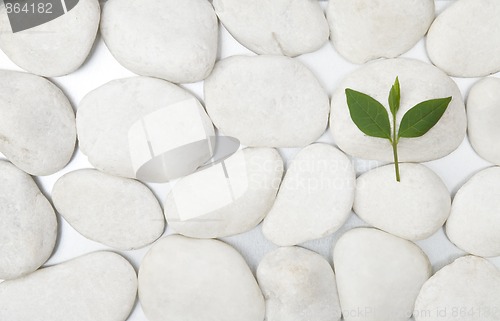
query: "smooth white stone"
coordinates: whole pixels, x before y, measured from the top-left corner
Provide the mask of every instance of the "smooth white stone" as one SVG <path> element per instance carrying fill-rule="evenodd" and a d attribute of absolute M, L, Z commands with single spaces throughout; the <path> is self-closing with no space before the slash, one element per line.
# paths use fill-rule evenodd
<path fill-rule="evenodd" d="M 314 75 L 303 64 L 289 57 L 277 56 L 232 56 L 217 63 L 212 74 L 205 82 L 205 99 L 207 111 L 215 125 L 227 135 L 238 138 L 243 145 L 258 147 L 303 147 L 313 142 L 323 134 L 326 128 L 329 110 L 327 95 Z"/>
<path fill-rule="evenodd" d="M 440 70 L 429 64 L 417 60 L 404 58 L 398 58 L 375 61 L 363 66 L 346 77 L 334 93 L 332 99 L 332 107 L 330 117 L 330 130 L 339 148 L 348 154 L 359 158 L 393 162 L 393 151 L 390 142 L 386 139 L 370 137 L 361 132 L 351 119 L 346 99 L 345 89 L 350 88 L 368 94 L 380 102 L 389 110 L 387 101 L 389 92 L 394 80 L 398 75 L 401 88 L 401 106 L 397 116 L 398 127 L 403 115 L 411 108 L 422 101 L 439 98 L 453 97 L 446 111 L 438 123 L 426 134 L 417 138 L 401 138 L 398 147 L 400 162 L 424 162 L 444 157 L 456 149 L 462 142 L 465 136 L 467 123 L 464 105 L 460 91 L 454 81 Z"/>
<path fill-rule="evenodd" d="M 447 188 L 439 176 L 425 166 L 419 164 L 403 163 L 400 167 L 401 182 L 396 182 L 394 165 L 387 165 L 372 170 L 362 175 L 357 179 L 355 200 L 353 209 L 356 214 L 370 225 L 397 236 L 410 240 L 421 240 L 430 236 L 443 226 L 450 213 L 451 203 L 451 197 Z"/>
<path fill-rule="evenodd" d="M 266 300 L 266 321 L 340 321 L 341 312 L 335 279 L 335 275 L 329 263 L 321 256 L 311 251 L 298 247 L 282 247 L 266 255 L 260 263 L 257 270 L 257 278 Z"/>
<path fill-rule="evenodd" d="M 70 103 L 61 90 L 49 81 L 41 77 L 25 73 L 9 71 L 0 71 L 0 150 L 11 162 L 24 171 L 32 175 L 42 176 L 52 174 L 63 168 L 70 160 L 74 151 L 76 139 L 75 116 Z"/>
<path fill-rule="evenodd" d="M 94 167 L 109 174 L 130 178 L 138 177 L 140 166 L 165 152 L 172 152 L 173 157 L 162 170 L 158 169 L 156 178 L 164 178 L 157 182 L 162 182 L 189 174 L 210 159 L 213 153 L 210 144 L 210 137 L 214 136 L 213 125 L 202 107 L 193 95 L 173 84 L 159 79 L 143 77 L 132 77 L 109 82 L 86 95 L 80 103 L 77 113 L 77 125 L 80 148 Z M 206 141 L 205 148 L 198 148 L 188 155 L 173 153 L 179 148 L 200 141 Z M 194 103 L 193 108 L 179 108 L 177 104 Z M 154 181 L 156 175 L 152 175 L 149 181 Z"/>
<path fill-rule="evenodd" d="M 183 235 L 200 238 L 217 238 L 242 233 L 250 230 L 259 224 L 273 205 L 283 174 L 283 162 L 279 154 L 275 149 L 267 148 L 247 148 L 237 152 L 223 162 L 185 177 L 178 181 L 167 197 L 164 207 L 164 211 L 167 221 L 172 229 Z"/>
<path fill-rule="evenodd" d="M 473 148 L 481 157 L 494 164 L 500 165 L 500 132 L 500 96 L 500 78 L 485 78 L 474 85 L 471 89 L 468 96 L 467 103 L 468 134 L 469 140 Z"/>
<path fill-rule="evenodd" d="M 135 180 L 112 176 L 92 169 L 82 169 L 65 174 L 55 183 L 52 193 L 52 199 L 56 209 L 70 225 L 87 238 L 121 250 L 128 250 L 140 248 L 150 244 L 162 235 L 164 228 L 164 217 L 160 205 L 152 192 L 143 184 Z"/>
<path fill-rule="evenodd" d="M 456 194 L 452 203 L 451 213 L 446 225 L 446 234 L 451 241 L 460 248 L 467 252 L 475 255 L 487 257 L 500 256 L 500 167 L 491 167 L 480 172 L 473 176 L 468 182 L 464 184 Z"/>
<path fill-rule="evenodd" d="M 1 179 L 0 190 L 0 279 L 12 279 L 32 272 L 42 265 L 50 256 L 54 248 L 57 236 L 57 220 L 53 209 L 48 200 L 42 194 L 31 177 L 8 162 L 0 160 L 0 175 Z M 14 320 L 4 318 L 0 318 L 0 320 Z M 0 317 L 2 308 L 0 303 Z"/>
<path fill-rule="evenodd" d="M 177 235 L 173 235 L 162 239 L 153 246 L 143 259 L 139 272 L 139 297 L 143 310 L 150 321 L 162 321 L 166 320 L 187 321 L 211 320 L 226 321 L 263 321 L 265 312 L 265 305 L 263 297 L 258 285 L 247 264 L 240 254 L 230 246 L 218 240 L 203 240 L 193 239 Z"/>
<path fill-rule="evenodd" d="M 14 63 L 28 72 L 47 77 L 55 77 L 69 74 L 76 70 L 84 63 L 92 48 L 98 30 L 100 17 L 100 8 L 98 0 L 79 0 L 77 5 L 65 14 L 53 20 L 35 27 L 14 33 L 13 33 L 4 5 L 0 9 L 0 48 Z"/>
<path fill-rule="evenodd" d="M 344 223 L 350 214 L 353 203 L 356 177 L 350 159 L 343 153 L 334 147 L 326 144 L 313 144 L 301 150 L 293 160 L 280 187 L 276 200 L 271 210 L 266 217 L 263 224 L 263 232 L 266 238 L 278 245 L 283 246 L 295 245 L 307 241 L 323 237 L 337 231 Z"/>
<path fill-rule="evenodd" d="M 217 15 L 226 28 L 236 40 L 249 49 L 259 54 L 268 54 L 294 56 L 318 50 L 329 39 L 329 27 L 322 9 L 317 1 L 299 0 L 214 0 L 213 4 Z"/>
<path fill-rule="evenodd" d="M 327 10 L 327 15 L 330 26 L 332 43 L 336 50 L 345 58 L 351 62 L 361 64 L 376 58 L 394 58 L 411 49 L 426 33 L 434 18 L 434 0 L 380 0 L 376 1 L 354 0 L 330 0 Z"/>
<path fill-rule="evenodd" d="M 441 269 L 424 284 L 416 301 L 414 315 L 416 321 L 498 321 L 500 317 L 500 271 L 485 259 L 472 256 L 465 256 L 456 260 L 451 264 Z"/>
<path fill-rule="evenodd" d="M 431 266 L 427 257 L 418 246 L 411 242 L 373 228 L 357 228 L 347 232 L 337 241 L 334 251 L 334 259 L 336 278 L 343 315 L 345 321 L 381 321 L 407 321 L 413 312 L 415 300 L 423 284 L 431 275 Z"/>
<path fill-rule="evenodd" d="M 125 0 L 110 0 L 104 5 L 101 24 L 101 33 L 107 46 L 115 58 L 126 68 L 140 75 L 162 78 L 177 83 L 188 83 L 202 80 L 209 75 L 214 65 L 217 53 L 218 41 L 218 24 L 217 17 L 209 1 L 205 0 L 153 0 L 147 1 Z"/>
<path fill-rule="evenodd" d="M 63 263 L 42 269 L 22 278 L 4 282 L 0 284 L 0 320 L 30 321 L 37 320 L 66 321 L 125 321 L 130 313 L 135 303 L 137 288 L 137 279 L 135 271 L 128 261 L 121 256 L 111 252 L 95 252 Z"/>
<path fill-rule="evenodd" d="M 450 75 L 460 77 L 480 77 L 500 71 L 500 25 L 497 20 L 500 15 L 500 2 L 496 0 L 460 0 L 455 2 L 436 18 L 430 28 L 427 36 L 426 46 L 428 55 L 433 63 Z"/>

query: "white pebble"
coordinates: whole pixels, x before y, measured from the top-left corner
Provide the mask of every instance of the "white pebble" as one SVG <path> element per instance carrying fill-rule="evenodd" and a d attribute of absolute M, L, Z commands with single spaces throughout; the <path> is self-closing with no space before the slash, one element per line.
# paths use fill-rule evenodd
<path fill-rule="evenodd" d="M 151 0 L 147 1 L 125 0 L 108 0 L 104 6 L 102 16 L 101 33 L 107 46 L 115 58 L 126 68 L 139 75 L 156 77 L 177 83 L 187 83 L 201 81 L 210 74 L 215 62 L 218 44 L 218 24 L 217 17 L 209 1 L 205 0 Z"/>
<path fill-rule="evenodd" d="M 298 247 L 282 247 L 266 255 L 259 265 L 257 271 L 257 278 L 266 300 L 266 321 L 340 321 L 341 312 L 335 279 L 335 275 L 329 263 L 321 256 L 311 251 Z"/>
<path fill-rule="evenodd" d="M 355 173 L 349 158 L 335 147 L 324 144 L 313 144 L 301 150 L 293 160 L 280 187 L 276 200 L 271 210 L 266 217 L 263 224 L 263 232 L 267 239 L 281 246 L 295 245 L 309 240 L 321 238 L 334 232 L 342 226 L 351 212 L 354 197 L 355 181 Z"/>
<path fill-rule="evenodd" d="M 87 156 L 94 167 L 109 174 L 130 178 L 137 178 L 151 182 L 164 182 L 190 174 L 212 157 L 214 130 L 211 122 L 198 100 L 184 89 L 163 80 L 144 77 L 133 77 L 112 81 L 92 91 L 85 96 L 78 107 L 77 116 L 78 135 L 81 151 Z"/>
<path fill-rule="evenodd" d="M 52 199 L 57 210 L 77 231 L 90 239 L 121 250 L 129 250 L 143 247 L 151 243 L 162 235 L 164 228 L 164 218 L 161 207 L 152 192 L 146 186 L 135 180 L 112 176 L 92 169 L 81 169 L 64 175 L 55 183 L 52 193 Z"/>
<path fill-rule="evenodd" d="M 388 165 L 374 169 L 360 176 L 357 181 L 354 205 L 354 212 L 370 225 L 402 238 L 410 240 L 421 240 L 430 236 L 443 226 L 450 213 L 451 201 L 450 192 L 439 177 L 424 165 L 405 163 L 400 165 L 401 182 L 396 182 L 394 165 Z"/>
<path fill-rule="evenodd" d="M 454 81 L 440 70 L 429 64 L 417 60 L 404 58 L 398 58 L 375 61 L 363 66 L 346 77 L 334 93 L 332 99 L 332 107 L 330 117 L 330 127 L 333 137 L 339 148 L 348 154 L 359 158 L 391 162 L 393 161 L 393 151 L 390 142 L 386 139 L 370 137 L 361 132 L 351 119 L 344 89 L 348 88 L 368 94 L 377 100 L 389 110 L 387 102 L 389 91 L 398 75 L 401 88 L 401 106 L 397 116 L 398 127 L 403 115 L 411 108 L 422 101 L 439 98 L 453 97 L 446 111 L 438 123 L 426 134 L 417 138 L 401 138 L 398 146 L 400 162 L 424 162 L 444 157 L 456 149 L 462 142 L 465 136 L 467 123 L 465 109 L 460 90 Z"/>
<path fill-rule="evenodd" d="M 394 58 L 411 49 L 419 40 L 423 38 L 434 18 L 434 0 L 381 0 L 377 1 L 353 0 L 331 0 L 328 6 L 327 15 L 331 31 L 331 41 L 338 52 L 345 58 L 354 63 L 361 64 L 376 58 Z"/>
<path fill-rule="evenodd" d="M 491 167 L 480 172 L 473 176 L 468 182 L 464 184 L 456 194 L 452 203 L 451 213 L 446 225 L 446 234 L 451 241 L 460 248 L 467 252 L 475 255 L 487 257 L 500 256 L 500 167 Z"/>
<path fill-rule="evenodd" d="M 0 185 L 0 279 L 12 279 L 32 272 L 41 266 L 50 256 L 54 248 L 57 236 L 57 220 L 53 209 L 48 200 L 44 197 L 31 177 L 8 162 L 0 160 L 0 175 L 2 183 Z M 11 318 L 0 318 L 0 320 L 14 320 Z M 0 307 L 0 317 L 2 312 Z"/>
<path fill-rule="evenodd" d="M 213 4 L 218 17 L 231 34 L 244 46 L 258 54 L 269 54 L 295 56 L 315 51 L 321 47 L 329 38 L 329 31 L 328 24 L 322 9 L 317 1 L 301 0 L 282 0 L 278 1 L 260 0 L 214 0 Z"/>
<path fill-rule="evenodd" d="M 500 71 L 500 25 L 498 21 L 500 14 L 500 2 L 496 0 L 462 0 L 456 1 L 435 19 L 428 32 L 426 46 L 428 55 L 432 62 L 451 76 L 464 77 L 474 77 L 485 76 Z"/>
<path fill-rule="evenodd" d="M 336 278 L 343 315 L 345 321 L 408 321 L 414 309 L 414 303 L 422 285 L 431 275 L 431 267 L 427 257 L 418 246 L 411 242 L 378 230 L 369 228 L 357 228 L 347 232 L 337 241 L 334 251 L 334 259 Z"/>
<path fill-rule="evenodd" d="M 99 25 L 100 15 L 100 8 L 98 0 L 79 0 L 76 6 L 60 17 L 32 28 L 13 33 L 4 5 L 0 10 L 0 48 L 15 64 L 31 73 L 47 77 L 55 77 L 69 74 L 78 69 L 85 61 L 91 50 L 95 40 Z M 37 14 L 41 15 L 39 9 L 55 12 L 56 8 L 46 6 L 44 7 L 36 6 Z M 31 11 L 30 5 L 26 10 Z M 45 2 L 36 2 L 37 5 Z"/>
<path fill-rule="evenodd" d="M 238 138 L 243 145 L 258 147 L 300 147 L 308 145 L 318 139 L 326 129 L 329 110 L 327 95 L 313 74 L 303 64 L 289 57 L 275 56 L 232 56 L 217 63 L 212 74 L 205 82 L 205 98 L 207 111 L 215 125 L 226 135 Z"/>
<path fill-rule="evenodd" d="M 456 260 L 451 264 L 442 268 L 424 284 L 416 301 L 414 315 L 416 321 L 500 321 L 500 271 L 492 264 L 482 258 L 471 256 L 465 256 Z"/>
<path fill-rule="evenodd" d="M 259 224 L 273 205 L 281 180 L 283 172 L 283 162 L 278 152 L 270 148 L 247 148 L 237 152 L 223 162 L 185 177 L 178 181 L 169 194 L 164 206 L 164 210 L 167 221 L 172 229 L 181 234 L 192 237 L 203 238 L 217 238 L 242 233 L 250 230 Z"/>
<path fill-rule="evenodd" d="M 76 139 L 75 116 L 71 104 L 61 90 L 49 81 L 41 77 L 25 73 L 9 71 L 0 71 L 0 150 L 11 162 L 24 171 L 32 175 L 43 176 L 52 174 L 63 168 L 70 160 L 74 152 Z"/>
<path fill-rule="evenodd" d="M 42 269 L 22 278 L 4 282 L 0 284 L 0 320 L 30 321 L 37 320 L 66 321 L 126 321 L 134 305 L 137 291 L 137 279 L 135 271 L 128 261 L 121 256 L 111 252 L 95 252 L 63 263 Z"/>
<path fill-rule="evenodd" d="M 500 126 L 497 125 L 500 123 L 500 78 L 485 78 L 474 85 L 471 89 L 468 96 L 467 103 L 468 134 L 469 140 L 475 151 L 482 157 L 493 164 L 500 165 L 500 132 Z"/>
<path fill-rule="evenodd" d="M 156 243 L 144 257 L 139 272 L 139 299 L 147 318 L 151 321 L 173 320 L 178 321 L 214 320 L 223 321 L 263 321 L 265 312 L 265 306 L 263 297 L 258 285 L 247 264 L 240 254 L 230 246 L 218 240 L 202 240 L 192 239 L 177 235 L 173 235 L 165 238 Z"/>

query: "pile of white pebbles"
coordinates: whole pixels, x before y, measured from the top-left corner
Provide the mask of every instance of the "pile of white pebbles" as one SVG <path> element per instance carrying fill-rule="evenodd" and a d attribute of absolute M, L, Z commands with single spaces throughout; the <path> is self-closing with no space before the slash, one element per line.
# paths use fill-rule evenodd
<path fill-rule="evenodd" d="M 500 78 L 490 75 L 500 71 L 500 0 L 456 0 L 437 15 L 434 0 L 330 0 L 322 3 L 310 0 L 80 0 L 76 6 L 60 17 L 25 31 L 12 32 L 5 5 L 0 5 L 0 48 L 11 61 L 27 72 L 0 70 L 0 168 L 0 280 L 0 321 L 125 321 L 140 305 L 148 321 L 356 321 L 500 321 L 500 271 L 489 259 L 500 255 Z M 420 101 L 451 96 L 452 100 L 441 120 L 425 136 L 399 141 L 401 183 L 395 180 L 392 145 L 386 140 L 365 136 L 351 120 L 344 91 L 348 87 L 367 94 L 384 103 L 396 75 L 401 83 L 401 109 L 396 120 Z M 137 76 L 113 80 L 89 91 L 81 100 L 70 102 L 58 77 L 75 73 L 96 51 L 92 49 L 98 33 L 116 61 Z M 465 145 L 486 165 L 455 187 L 446 184 L 429 162 L 447 158 Z M 64 221 L 84 237 L 108 248 L 50 266 L 43 266 L 59 250 L 60 225 Z M 353 70 L 330 92 L 302 58 L 328 49 Z M 267 241 L 257 263 L 251 263 L 229 244 L 244 233 L 263 234 L 257 243 L 236 247 L 256 250 Z M 224 31 L 254 54 L 220 57 L 225 45 Z M 444 229 L 450 245 L 435 250 L 431 261 L 422 248 Z M 400 57 L 425 38 L 426 61 Z M 243 147 L 218 157 L 224 136 L 240 142 Z M 447 172 L 457 176 L 471 158 L 458 155 Z M 327 257 L 306 248 L 316 240 L 329 240 Z M 139 266 L 133 266 L 125 257 L 137 248 L 147 251 Z M 475 78 L 470 92 L 461 91 L 453 77 Z M 92 168 L 75 167 L 75 154 L 86 156 Z M 41 175 L 54 178 L 49 191 L 39 187 Z M 190 93 L 188 82 L 203 85 L 203 95 Z M 446 252 L 452 243 L 461 250 L 458 256 Z M 106 72 L 106 65 L 90 72 L 96 75 Z M 162 186 L 168 186 L 168 195 L 157 195 Z M 359 164 L 371 164 L 372 169 L 361 169 Z"/>

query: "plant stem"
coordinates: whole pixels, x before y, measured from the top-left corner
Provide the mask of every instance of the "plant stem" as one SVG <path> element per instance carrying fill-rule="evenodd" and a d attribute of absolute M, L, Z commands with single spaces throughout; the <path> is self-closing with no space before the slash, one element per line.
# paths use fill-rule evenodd
<path fill-rule="evenodd" d="M 399 183 L 400 181 L 400 176 L 399 167 L 398 154 L 397 147 L 398 141 L 396 140 L 395 139 L 392 143 L 393 148 L 394 160 L 395 169 L 396 175 L 396 179 Z"/>
<path fill-rule="evenodd" d="M 396 178 L 397 182 L 400 182 L 399 161 L 398 158 L 398 152 L 397 147 L 399 139 L 398 138 L 396 132 L 396 113 L 393 113 L 393 138 L 391 143 L 392 143 L 394 159 L 395 170 L 396 174 Z"/>

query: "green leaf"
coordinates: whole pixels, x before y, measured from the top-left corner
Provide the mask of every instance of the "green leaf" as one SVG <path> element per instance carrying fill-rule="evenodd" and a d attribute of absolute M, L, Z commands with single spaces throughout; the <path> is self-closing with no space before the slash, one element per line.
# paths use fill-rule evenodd
<path fill-rule="evenodd" d="M 398 111 L 400 107 L 400 86 L 398 77 L 396 77 L 395 81 L 390 91 L 389 97 L 388 100 L 390 108 L 391 113 L 395 116 Z"/>
<path fill-rule="evenodd" d="M 391 128 L 388 113 L 385 107 L 375 99 L 363 93 L 347 88 L 345 91 L 351 118 L 358 128 L 366 135 L 373 137 L 385 138 L 391 140 Z"/>
<path fill-rule="evenodd" d="M 446 110 L 453 97 L 446 97 L 448 98 L 443 98 L 428 100 L 418 104 L 409 110 L 403 117 L 399 128 L 398 137 L 403 137 L 407 138 L 420 137 L 426 133 L 439 121 Z"/>

